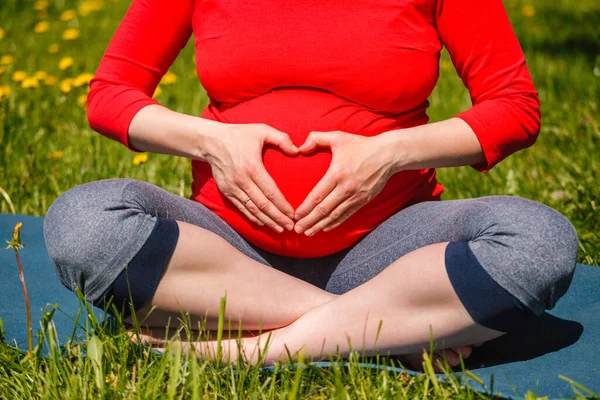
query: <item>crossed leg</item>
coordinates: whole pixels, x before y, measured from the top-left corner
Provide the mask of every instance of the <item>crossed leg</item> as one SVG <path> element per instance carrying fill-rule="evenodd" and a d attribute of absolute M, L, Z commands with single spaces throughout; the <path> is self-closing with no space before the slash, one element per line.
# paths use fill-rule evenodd
<path fill-rule="evenodd" d="M 267 353 L 262 361 L 268 364 L 287 359 L 289 354 L 296 355 L 303 351 L 305 359 L 318 360 L 339 352 L 341 356 L 348 356 L 351 350 L 359 351 L 365 354 L 406 355 L 405 360 L 415 367 L 420 363 L 418 354 L 429 347 L 431 326 L 438 349 L 455 348 L 445 355 L 451 365 L 459 364 L 458 353 L 465 357 L 470 354 L 470 345 L 493 339 L 504 333 L 481 326 L 473 321 L 457 296 L 446 274 L 444 260 L 445 242 L 418 249 L 400 258 L 373 279 L 342 295 L 334 295 L 247 258 L 217 236 L 192 225 L 180 223 L 181 231 L 180 239 L 170 263 L 151 301 L 136 313 L 136 318 L 142 321 L 152 307 L 161 311 L 156 314 L 151 313 L 145 320 L 146 334 L 142 336 L 143 343 L 164 344 L 163 330 L 154 328 L 164 327 L 180 307 L 195 316 L 206 317 L 206 329 L 216 329 L 221 297 L 227 293 L 226 318 L 235 324 L 240 320 L 244 329 L 254 330 L 262 328 L 271 331 L 244 338 L 221 341 L 223 361 L 236 361 L 239 347 L 249 363 L 256 363 L 260 353 Z M 217 343 L 213 340 L 192 341 L 184 342 L 187 349 L 194 347 L 200 357 L 215 357 Z M 220 255 L 211 259 L 198 243 L 204 243 Z M 194 264 L 202 268 L 190 268 Z"/>
<path fill-rule="evenodd" d="M 431 328 L 438 348 L 454 348 L 490 340 L 504 332 L 478 323 L 455 290 L 457 282 L 468 282 L 471 276 L 459 276 L 459 281 L 450 279 L 446 257 L 447 244 L 468 243 L 476 258 L 497 281 L 537 314 L 552 306 L 569 286 L 577 254 L 577 237 L 571 224 L 558 213 L 540 204 L 523 199 L 498 197 L 472 200 L 419 203 L 392 216 L 348 251 L 341 252 L 342 259 L 331 257 L 335 270 L 325 273 L 325 280 L 316 286 L 281 271 L 282 266 L 270 265 L 222 221 L 198 204 L 178 197 L 145 182 L 126 180 L 106 180 L 83 185 L 70 190 L 52 205 L 45 219 L 45 232 L 48 249 L 63 283 L 70 288 L 74 280 L 96 301 L 110 274 L 137 253 L 158 217 L 177 220 L 180 234 L 171 257 L 150 301 L 136 312 L 136 319 L 147 327 L 160 329 L 173 322 L 184 312 L 192 315 L 192 326 L 206 318 L 206 329 L 217 328 L 221 297 L 227 296 L 226 319 L 230 320 L 232 329 L 266 330 L 271 332 L 243 338 L 239 344 L 250 362 L 257 362 L 256 349 L 265 349 L 266 339 L 271 338 L 265 362 L 270 363 L 302 351 L 307 359 L 318 359 L 338 351 L 345 356 L 352 350 L 399 355 L 419 353 L 429 346 Z M 222 357 L 235 361 L 238 341 L 232 340 L 224 342 Z M 216 344 L 209 340 L 196 343 L 189 341 L 205 356 Z M 493 303 L 496 299 L 479 293 L 475 303 Z"/>
<path fill-rule="evenodd" d="M 240 328 L 253 331 L 274 329 L 290 324 L 306 312 L 332 300 L 336 296 L 299 279 L 285 274 L 252 259 L 243 254 L 216 234 L 185 222 L 178 222 L 180 233 L 177 245 L 169 263 L 150 302 L 136 313 L 137 319 L 149 327 L 165 327 L 170 317 L 174 320 L 181 315 L 181 311 L 189 312 L 193 327 L 197 327 L 199 322 L 207 330 L 217 329 L 221 298 L 226 297 L 226 307 L 225 320 L 232 323 L 231 329 L 236 331 Z M 127 317 L 125 321 L 132 323 L 132 317 Z M 148 315 L 153 306 L 158 308 Z"/>

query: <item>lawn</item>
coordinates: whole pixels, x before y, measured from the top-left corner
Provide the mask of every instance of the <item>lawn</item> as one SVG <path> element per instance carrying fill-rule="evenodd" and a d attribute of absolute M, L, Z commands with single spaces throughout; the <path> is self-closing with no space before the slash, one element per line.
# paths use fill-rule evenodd
<path fill-rule="evenodd" d="M 78 184 L 116 176 L 146 180 L 182 196 L 189 197 L 191 181 L 189 159 L 151 154 L 145 159 L 92 131 L 86 123 L 85 105 L 88 83 L 129 2 L 124 0 L 52 0 L 48 1 L 0 0 L 0 213 L 43 214 L 58 195 Z M 549 205 L 566 215 L 576 227 L 580 238 L 579 263 L 600 265 L 600 33 L 600 3 L 596 0 L 505 0 L 505 5 L 524 51 L 543 106 L 541 135 L 535 145 L 506 159 L 488 173 L 480 173 L 468 167 L 439 170 L 439 179 L 446 187 L 444 200 L 498 194 L 519 195 Z M 479 398 L 478 394 L 455 383 L 438 386 L 428 374 L 413 377 L 373 372 L 359 368 L 322 370 L 283 370 L 269 375 L 251 367 L 233 375 L 230 369 L 178 355 L 161 358 L 100 329 L 96 340 L 103 344 L 104 356 L 99 363 L 81 357 L 80 346 L 73 346 L 61 362 L 48 362 L 27 358 L 0 344 L 0 398 L 96 398 L 101 393 L 107 398 L 199 397 L 194 394 L 212 398 L 251 397 L 369 398 L 420 397 Z M 190 40 L 161 83 L 154 96 L 167 108 L 198 116 L 208 100 L 196 77 L 193 44 Z M 430 118 L 434 121 L 446 119 L 471 106 L 469 98 L 446 53 L 442 53 L 440 82 L 431 97 Z"/>

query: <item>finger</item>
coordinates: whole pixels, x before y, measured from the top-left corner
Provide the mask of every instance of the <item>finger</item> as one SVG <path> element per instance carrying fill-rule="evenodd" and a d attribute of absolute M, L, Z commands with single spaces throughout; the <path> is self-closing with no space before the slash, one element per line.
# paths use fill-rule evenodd
<path fill-rule="evenodd" d="M 311 131 L 305 141 L 299 148 L 300 153 L 305 154 L 312 153 L 318 148 L 331 148 L 332 144 L 336 140 L 338 136 L 338 132 L 325 132 Z"/>
<path fill-rule="evenodd" d="M 279 233 L 282 233 L 285 229 L 279 225 L 275 222 L 269 217 L 261 211 L 258 208 L 251 199 L 249 200 L 245 199 L 248 200 L 242 203 L 248 211 L 258 219 L 262 225 L 260 226 L 266 226 L 270 228 Z"/>
<path fill-rule="evenodd" d="M 265 201 L 264 208 L 261 208 L 261 203 L 255 203 L 262 211 L 282 226 L 291 225 L 290 231 L 293 227 L 294 210 L 291 205 L 285 198 L 270 175 L 266 171 L 264 168 L 260 168 L 258 172 L 252 176 L 251 176 Z"/>
<path fill-rule="evenodd" d="M 299 151 L 297 147 L 293 143 L 289 135 L 285 133 L 271 127 L 268 127 L 267 133 L 265 141 L 268 143 L 278 146 L 285 154 L 290 155 L 297 155 Z"/>
<path fill-rule="evenodd" d="M 350 207 L 344 212 L 343 212 L 341 217 L 334 221 L 329 225 L 323 228 L 323 232 L 328 232 L 336 228 L 348 219 L 360 209 L 364 204 L 357 204 L 355 205 Z"/>
<path fill-rule="evenodd" d="M 302 219 L 314 210 L 314 208 L 324 200 L 335 188 L 337 184 L 333 177 L 333 175 L 329 170 L 322 179 L 317 184 L 298 208 L 295 212 L 294 218 L 297 222 Z"/>
<path fill-rule="evenodd" d="M 262 192 L 251 179 L 243 185 L 242 189 L 239 193 L 238 198 L 248 211 L 261 221 L 267 226 L 278 232 L 282 232 L 284 230 L 283 226 L 293 228 L 293 221 L 283 214 L 266 198 Z M 267 210 L 277 216 L 275 220 L 264 212 Z M 276 219 L 280 220 L 282 224 L 276 223 Z M 251 200 L 247 201 L 248 197 Z"/>
<path fill-rule="evenodd" d="M 309 229 L 306 230 L 305 234 L 308 236 L 312 236 L 322 230 L 325 230 L 325 228 L 337 223 L 338 225 L 348 218 L 353 212 L 346 216 L 347 213 L 352 209 L 357 209 L 361 206 L 357 206 L 352 200 L 351 198 L 346 201 L 342 202 L 330 213 L 328 217 L 322 219 L 316 223 Z M 328 229 L 328 231 L 332 229 Z"/>
<path fill-rule="evenodd" d="M 323 219 L 335 220 L 341 216 L 334 211 L 338 205 L 348 198 L 349 194 L 338 186 L 321 202 L 317 204 L 307 216 L 299 220 L 296 224 L 295 232 L 300 233 L 309 230 L 318 222 Z M 310 233 L 314 235 L 314 232 Z"/>
<path fill-rule="evenodd" d="M 236 197 L 230 196 L 229 199 L 240 212 L 245 216 L 252 222 L 260 226 L 264 226 L 264 223 L 262 222 L 253 215 L 240 200 L 239 201 Z"/>

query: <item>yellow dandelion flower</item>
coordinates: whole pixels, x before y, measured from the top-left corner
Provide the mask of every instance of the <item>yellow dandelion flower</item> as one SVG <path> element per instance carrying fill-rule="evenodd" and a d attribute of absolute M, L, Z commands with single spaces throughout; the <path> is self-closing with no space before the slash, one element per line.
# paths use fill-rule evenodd
<path fill-rule="evenodd" d="M 1 99 L 8 96 L 12 93 L 12 89 L 8 86 L 0 86 L 0 99 Z"/>
<path fill-rule="evenodd" d="M 6 249 L 12 248 L 15 249 L 22 249 L 24 246 L 20 238 L 20 230 L 22 227 L 22 222 L 18 222 L 15 226 L 13 231 L 13 235 L 11 240 L 9 243 L 7 240 L 8 246 Z"/>
<path fill-rule="evenodd" d="M 133 159 L 133 164 L 135 165 L 139 165 L 142 163 L 146 162 L 148 159 L 148 154 L 146 153 L 140 153 L 136 155 L 135 156 Z"/>
<path fill-rule="evenodd" d="M 34 32 L 37 33 L 42 33 L 48 31 L 50 27 L 50 25 L 48 21 L 39 21 L 34 28 Z"/>
<path fill-rule="evenodd" d="M 104 6 L 104 1 L 102 0 L 84 0 L 81 4 L 78 9 L 79 14 L 82 16 L 87 16 L 90 12 L 95 11 L 97 11 L 101 10 Z"/>
<path fill-rule="evenodd" d="M 48 52 L 52 54 L 58 53 L 60 49 L 58 44 L 51 44 L 48 48 Z"/>
<path fill-rule="evenodd" d="M 85 108 L 87 105 L 87 95 L 83 94 L 77 97 L 77 103 L 80 107 Z"/>
<path fill-rule="evenodd" d="M 15 71 L 12 75 L 12 80 L 18 83 L 24 81 L 27 77 L 27 76 L 26 72 L 22 71 Z"/>
<path fill-rule="evenodd" d="M 4 74 L 6 72 L 7 68 L 3 66 L 1 67 L 0 68 L 0 76 Z"/>
<path fill-rule="evenodd" d="M 58 82 L 58 81 L 57 77 L 50 75 L 51 76 L 47 76 L 44 80 L 44 84 L 48 86 L 53 86 L 57 84 Z"/>
<path fill-rule="evenodd" d="M 535 8 L 531 5 L 525 5 L 521 8 L 521 12 L 523 16 L 528 17 L 533 17 L 535 14 Z"/>
<path fill-rule="evenodd" d="M 64 152 L 62 151 L 56 151 L 49 154 L 48 157 L 54 159 L 59 159 L 63 157 L 64 156 Z"/>
<path fill-rule="evenodd" d="M 88 72 L 80 74 L 78 77 L 75 78 L 73 82 L 73 86 L 78 87 L 88 84 L 94 76 L 92 73 L 86 73 Z"/>
<path fill-rule="evenodd" d="M 48 75 L 46 71 L 37 71 L 34 75 L 35 78 L 39 80 L 43 80 L 47 78 Z"/>
<path fill-rule="evenodd" d="M 162 90 L 160 87 L 161 86 L 157 86 L 154 93 L 152 97 L 155 98 L 161 95 L 163 91 Z"/>
<path fill-rule="evenodd" d="M 42 11 L 47 9 L 49 5 L 49 2 L 46 0 L 38 0 L 34 5 L 34 9 L 38 11 Z"/>
<path fill-rule="evenodd" d="M 9 65 L 13 63 L 14 61 L 14 57 L 11 55 L 2 55 L 4 56 L 0 57 L 0 65 Z"/>
<path fill-rule="evenodd" d="M 178 77 L 177 76 L 177 75 L 172 72 L 168 71 L 162 78 L 160 82 L 161 83 L 165 85 L 173 84 L 173 83 L 177 82 Z"/>
<path fill-rule="evenodd" d="M 71 78 L 67 78 L 60 82 L 59 87 L 59 89 L 62 93 L 66 94 L 70 92 L 72 88 L 72 82 L 73 80 Z"/>
<path fill-rule="evenodd" d="M 72 57 L 65 57 L 60 60 L 58 65 L 59 69 L 64 71 L 73 65 L 74 61 Z"/>
<path fill-rule="evenodd" d="M 75 28 L 71 28 L 67 29 L 63 32 L 62 37 L 65 40 L 73 40 L 78 38 L 79 36 L 79 30 Z"/>
<path fill-rule="evenodd" d="M 22 81 L 21 86 L 24 88 L 35 88 L 39 87 L 39 80 L 34 77 L 28 77 Z"/>
<path fill-rule="evenodd" d="M 1 27 L 0 30 L 0 39 L 1 39 L 3 38 L 5 33 L 3 29 Z"/>
<path fill-rule="evenodd" d="M 60 20 L 63 21 L 67 22 L 70 21 L 74 19 L 76 15 L 75 11 L 70 9 L 63 12 L 60 17 Z"/>

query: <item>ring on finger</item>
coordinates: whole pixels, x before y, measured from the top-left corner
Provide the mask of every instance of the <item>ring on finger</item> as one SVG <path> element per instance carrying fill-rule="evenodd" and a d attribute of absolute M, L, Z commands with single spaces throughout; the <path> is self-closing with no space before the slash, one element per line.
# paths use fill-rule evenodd
<path fill-rule="evenodd" d="M 251 199 L 249 196 L 245 201 L 244 199 L 243 205 L 245 206 Z"/>

